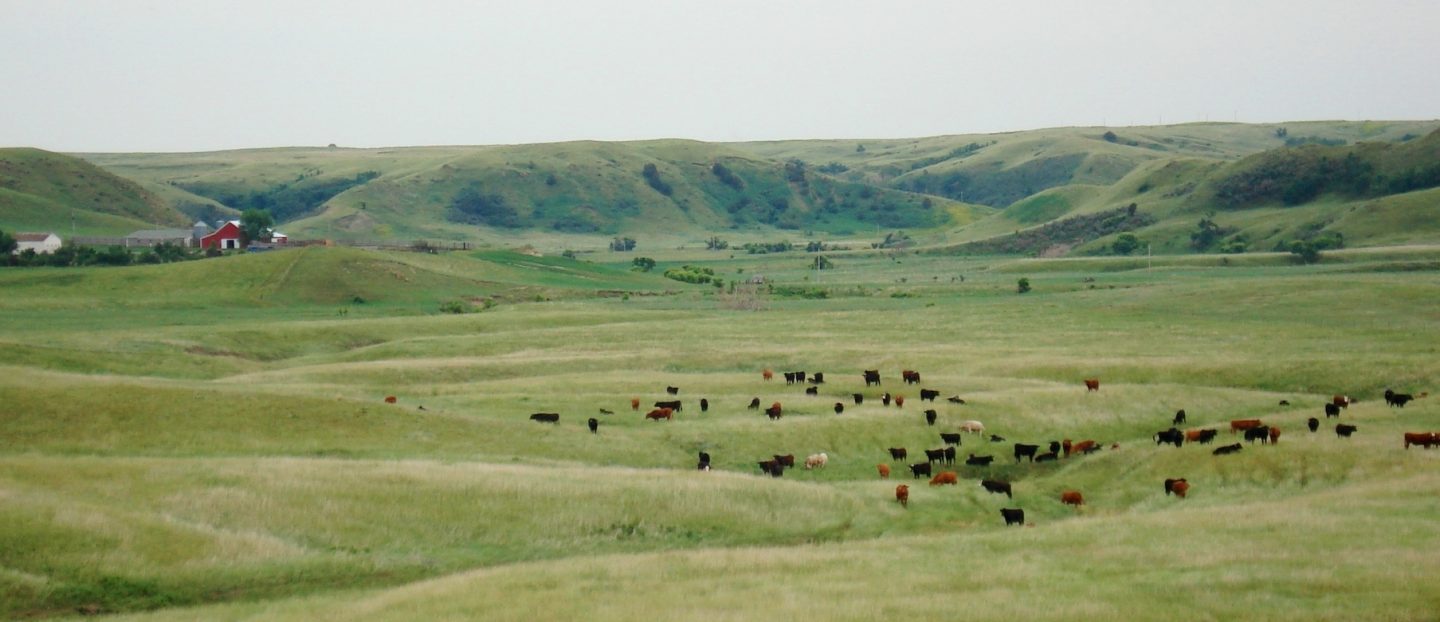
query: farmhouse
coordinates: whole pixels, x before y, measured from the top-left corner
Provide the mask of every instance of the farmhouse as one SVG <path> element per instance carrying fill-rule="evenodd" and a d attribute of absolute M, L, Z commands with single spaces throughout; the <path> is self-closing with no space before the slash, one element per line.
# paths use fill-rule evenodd
<path fill-rule="evenodd" d="M 16 249 L 12 254 L 17 254 L 31 248 L 38 254 L 48 254 L 59 250 L 62 244 L 61 238 L 52 232 L 36 233 L 25 233 L 17 232 L 13 236 L 17 243 Z"/>

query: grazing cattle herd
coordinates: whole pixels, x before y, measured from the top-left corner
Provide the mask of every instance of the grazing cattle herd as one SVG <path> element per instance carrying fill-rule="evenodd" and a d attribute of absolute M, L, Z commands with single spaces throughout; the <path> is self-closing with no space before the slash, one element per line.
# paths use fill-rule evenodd
<path fill-rule="evenodd" d="M 909 467 L 913 479 L 928 477 L 930 486 L 957 485 L 962 476 L 958 471 L 941 471 L 932 475 L 933 464 L 954 465 L 963 433 L 983 434 L 986 426 L 978 420 L 964 420 L 951 431 L 939 432 L 943 447 L 923 450 L 926 461 L 907 464 L 909 452 L 903 447 L 887 447 L 891 460 Z M 1017 465 L 1026 457 L 1032 463 L 1045 463 L 1099 451 L 1103 445 L 1095 440 L 1071 441 L 1048 441 L 1048 452 L 1042 453 L 1043 443 L 1013 443 L 1013 456 Z M 1171 427 L 1155 433 L 1152 438 L 1157 445 L 1170 444 L 1179 449 L 1186 443 L 1209 445 L 1218 435 L 1214 428 L 1179 429 L 1188 419 L 1185 409 L 1179 409 L 1170 420 Z M 1243 442 L 1275 446 L 1280 436 L 1281 428 L 1258 419 L 1236 419 L 1229 421 L 1231 434 L 1243 433 Z M 777 478 L 796 465 L 794 454 L 777 454 L 756 463 L 762 474 Z M 655 408 L 643 416 L 650 421 L 673 421 L 682 408 L 682 400 L 654 401 Z M 818 397 L 823 373 L 785 372 L 786 384 L 809 383 L 804 393 Z M 1440 446 L 1440 432 L 1404 432 L 1404 450 L 1416 444 L 1425 450 Z M 988 493 L 1014 498 L 1013 482 L 978 477 L 979 485 Z M 1322 405 L 1325 418 L 1337 417 L 1356 401 L 1347 395 L 1336 395 Z M 1401 408 L 1429 393 L 1408 394 L 1386 389 L 1383 396 L 1388 407 Z M 1165 478 L 1163 493 L 1185 499 L 1191 487 L 1186 478 Z M 993 464 L 994 456 L 970 454 L 963 464 L 984 474 Z M 830 461 L 826 451 L 809 454 L 802 462 L 806 470 L 823 469 Z M 1078 508 L 1086 503 L 1080 490 L 1066 490 L 1059 493 L 1060 504 Z M 1024 509 L 1003 507 L 1000 511 L 1006 525 L 1025 525 Z M 538 412 L 529 415 L 529 420 L 558 425 L 560 413 Z M 1341 422 L 1334 427 L 1337 437 L 1349 438 L 1359 430 L 1357 425 Z M 1213 449 L 1214 457 L 1242 452 L 1244 444 L 1237 442 Z M 895 499 L 906 509 L 909 503 L 909 485 L 901 484 L 895 488 Z M 865 370 L 861 375 L 867 387 L 881 385 L 879 370 Z M 905 399 L 885 392 L 879 397 L 882 405 L 902 407 Z M 780 420 L 783 410 L 778 400 L 763 411 L 770 420 Z M 697 470 L 712 470 L 711 454 L 700 450 Z M 923 411 L 927 427 L 936 425 L 942 415 L 934 408 Z M 920 374 L 910 369 L 900 372 L 906 384 L 919 384 Z M 933 389 L 920 389 L 921 401 L 934 402 L 941 392 Z M 889 479 L 892 465 L 883 462 L 875 465 L 880 479 Z M 1084 379 L 1087 394 L 1099 390 L 1099 379 Z M 592 417 L 585 422 L 591 434 L 598 434 L 599 419 Z M 1305 421 L 1311 433 L 1318 431 L 1320 418 L 1312 416 Z M 856 406 L 864 404 L 864 393 L 849 393 Z M 837 416 L 845 412 L 845 403 L 836 401 L 832 409 Z M 671 396 L 679 395 L 681 388 L 667 385 L 664 392 Z M 747 408 L 758 411 L 762 398 L 754 397 Z M 701 413 L 709 412 L 709 399 L 701 398 Z M 955 405 L 967 403 L 957 395 L 947 399 Z M 767 369 L 761 373 L 764 381 L 773 379 L 773 372 Z M 640 398 L 630 399 L 632 410 L 639 410 Z M 992 444 L 1006 441 L 1001 436 L 990 435 Z M 387 395 L 384 402 L 395 405 L 397 396 Z M 601 415 L 613 415 L 615 411 L 599 408 Z M 1289 400 L 1280 400 L 1280 406 L 1289 406 Z"/>

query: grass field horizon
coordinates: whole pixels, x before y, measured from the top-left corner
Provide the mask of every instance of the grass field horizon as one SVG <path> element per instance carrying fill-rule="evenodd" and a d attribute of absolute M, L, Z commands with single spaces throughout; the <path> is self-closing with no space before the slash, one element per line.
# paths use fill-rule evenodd
<path fill-rule="evenodd" d="M 1440 431 L 1440 407 L 1432 396 L 1390 409 L 1382 392 L 1432 393 L 1440 361 L 1431 335 L 1440 323 L 1440 248 L 1421 245 L 1327 252 L 1318 265 L 1294 265 L 1285 253 L 1050 260 L 862 250 L 832 254 L 835 270 L 811 271 L 808 253 L 748 255 L 665 248 L 654 274 L 629 271 L 630 253 L 592 253 L 579 260 L 489 250 L 431 255 L 315 247 L 152 267 L 0 269 L 0 571 L 0 616 L 22 619 L 105 613 L 127 620 L 214 619 L 749 619 L 780 615 L 856 620 L 886 618 L 1430 620 L 1440 608 L 1440 531 L 1440 451 L 1401 447 L 1402 432 Z M 987 426 L 958 447 L 960 486 L 929 487 L 884 450 L 901 445 L 916 459 L 969 419 Z M 727 288 L 685 284 L 657 275 L 681 264 L 704 265 L 729 282 L 765 275 L 743 311 Z M 1236 456 L 1211 456 L 1236 418 L 1258 418 L 1284 430 L 1277 445 L 1249 444 Z M 1106 449 L 1049 463 L 1015 462 L 1012 443 L 1098 440 Z M 1216 444 L 1173 448 L 1150 440 L 1183 407 L 1190 428 L 1220 428 Z M 755 461 L 822 452 L 829 465 L 762 477 Z M 1358 399 L 1338 419 L 1360 429 L 1341 439 L 1321 408 L 1336 393 Z M 792 369 L 826 374 L 813 397 L 777 378 Z M 679 398 L 685 406 L 670 423 L 644 420 L 651 402 Z M 1189 499 L 1166 496 L 1160 482 L 1171 476 L 1191 481 Z M 785 406 L 778 422 L 745 407 L 755 397 Z M 1014 482 L 1014 499 L 985 493 L 981 477 Z M 1028 527 L 1007 529 L 998 512 L 1023 507 Z M 1079 511 L 1058 502 L 1068 488 L 1086 494 Z M 893 501 L 898 483 L 912 486 L 908 510 Z M 962 464 L 970 453 L 996 457 L 989 468 Z M 863 369 L 881 369 L 883 386 L 865 387 Z M 903 407 L 878 403 L 883 390 L 907 397 Z M 713 455 L 713 471 L 695 470 L 697 451 Z M 554 426 L 528 420 L 540 411 L 561 413 Z M 924 383 L 903 385 L 900 370 L 920 370 Z M 920 387 L 942 392 L 935 403 L 919 401 Z M 1304 429 L 1309 416 L 1324 420 L 1318 434 Z M 875 475 L 878 462 L 893 467 L 890 481 Z M 441 313 L 454 300 L 474 313 Z"/>

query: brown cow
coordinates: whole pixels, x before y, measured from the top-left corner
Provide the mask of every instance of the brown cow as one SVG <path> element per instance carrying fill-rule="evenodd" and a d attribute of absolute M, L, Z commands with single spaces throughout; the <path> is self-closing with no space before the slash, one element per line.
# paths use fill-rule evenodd
<path fill-rule="evenodd" d="M 632 409 L 638 411 L 640 404 L 640 398 L 631 398 L 630 402 Z"/>
<path fill-rule="evenodd" d="M 672 420 L 673 412 L 671 408 L 659 408 L 648 412 L 645 416 L 647 420 L 653 420 L 657 421 L 662 420 Z"/>
<path fill-rule="evenodd" d="M 1412 444 L 1422 446 L 1422 448 L 1428 449 L 1440 444 L 1440 433 L 1432 432 L 1424 432 L 1416 433 L 1406 432 L 1404 435 L 1404 446 L 1407 451 Z"/>
<path fill-rule="evenodd" d="M 1269 443 L 1273 445 L 1278 443 L 1278 439 L 1281 433 L 1281 429 L 1277 427 L 1272 425 L 1269 428 Z"/>
<path fill-rule="evenodd" d="M 1332 397 L 1331 404 L 1343 408 L 1349 408 L 1347 406 L 1355 402 L 1349 396 L 1337 394 Z"/>
<path fill-rule="evenodd" d="M 908 508 L 909 490 L 908 485 L 902 484 L 896 486 L 895 493 L 896 500 L 904 507 Z"/>
<path fill-rule="evenodd" d="M 958 481 L 958 475 L 954 472 L 946 471 L 942 471 L 931 479 L 929 483 L 931 486 L 944 485 L 956 485 Z"/>
<path fill-rule="evenodd" d="M 897 395 L 894 397 L 894 401 L 897 407 L 903 407 L 905 399 L 903 395 Z"/>
<path fill-rule="evenodd" d="M 769 369 L 764 369 L 762 372 L 762 376 L 765 381 L 769 381 L 773 379 L 773 371 Z"/>
<path fill-rule="evenodd" d="M 877 469 L 882 479 L 888 479 L 890 475 L 890 467 L 886 464 L 880 463 L 882 464 L 877 464 Z"/>
<path fill-rule="evenodd" d="M 781 403 L 775 401 L 772 406 L 766 409 L 765 412 L 768 417 L 773 420 L 778 420 L 782 415 L 782 408 Z"/>
<path fill-rule="evenodd" d="M 1091 378 L 1093 379 L 1085 379 L 1084 383 L 1087 389 L 1087 393 L 1091 391 L 1098 391 L 1100 387 L 1100 380 Z"/>
<path fill-rule="evenodd" d="M 1082 494 L 1078 491 L 1072 490 L 1062 491 L 1060 498 L 1062 504 L 1072 505 L 1078 507 L 1084 504 L 1084 500 Z"/>
<path fill-rule="evenodd" d="M 392 395 L 384 397 L 384 402 L 388 404 L 393 404 L 397 403 L 397 397 Z"/>
<path fill-rule="evenodd" d="M 1166 479 L 1164 482 L 1166 495 L 1173 494 L 1181 498 L 1185 498 L 1189 487 L 1187 481 L 1183 477 L 1178 479 Z"/>
<path fill-rule="evenodd" d="M 1073 454 L 1081 454 L 1093 452 L 1099 448 L 1097 442 L 1093 440 L 1086 440 L 1071 444 L 1068 439 L 1062 445 L 1065 449 L 1065 456 L 1068 457 Z"/>
<path fill-rule="evenodd" d="M 1263 425 L 1262 421 L 1258 419 L 1243 419 L 1241 420 L 1232 420 L 1230 423 L 1230 429 L 1233 434 L 1239 431 L 1252 429 L 1260 427 Z"/>
<path fill-rule="evenodd" d="M 793 468 L 795 463 L 795 456 L 791 453 L 786 455 L 773 455 L 772 457 L 779 463 L 788 468 Z"/>

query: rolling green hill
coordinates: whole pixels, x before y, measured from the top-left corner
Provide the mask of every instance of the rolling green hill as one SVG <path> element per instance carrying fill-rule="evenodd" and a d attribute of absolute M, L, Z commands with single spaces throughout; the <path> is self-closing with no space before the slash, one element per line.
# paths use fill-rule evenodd
<path fill-rule="evenodd" d="M 625 270 L 630 255 L 597 256 L 597 263 L 498 251 L 422 254 L 312 247 L 144 267 L 0 269 L 0 616 L 19 620 L 109 613 L 135 620 L 488 619 L 702 620 L 808 616 L 829 619 L 1073 620 L 1081 614 L 1116 620 L 1426 620 L 1436 609 L 1440 451 L 1402 447 L 1402 432 L 1440 429 L 1434 382 L 1440 370 L 1429 335 L 1440 296 L 1435 249 L 1341 250 L 1308 267 L 1257 253 L 1231 263 L 1213 254 L 1140 260 L 1110 257 L 1047 259 L 839 253 L 834 271 L 813 272 L 799 253 L 717 255 L 705 263 L 721 275 L 767 274 L 760 311 L 734 311 L 722 291 Z M 984 422 L 987 434 L 963 435 L 957 486 L 929 486 L 904 468 L 968 419 Z M 1260 418 L 1284 431 L 1278 444 L 1247 443 L 1237 455 L 1212 456 L 1233 418 Z M 1042 462 L 1011 460 L 1012 442 L 1102 440 L 1103 451 Z M 1151 438 L 1183 407 L 1190 427 L 1222 429 L 1216 445 L 1157 446 Z M 1359 426 L 1352 438 L 1304 428 L 1336 392 L 1357 398 L 1338 421 Z M 827 466 L 762 476 L 756 460 L 826 452 Z M 760 375 L 764 370 L 825 372 L 815 394 Z M 440 313 L 439 301 L 493 295 L 501 303 L 476 314 Z M 666 398 L 686 403 L 673 422 L 645 421 L 643 408 Z M 784 417 L 773 421 L 745 406 L 751 399 L 784 403 Z M 1387 387 L 1418 396 L 1402 410 L 1379 399 Z M 1011 481 L 1014 497 L 985 493 L 979 478 Z M 999 508 L 1024 508 L 1028 527 L 1005 527 Z M 1166 496 L 1161 481 L 1187 477 L 1189 498 Z M 918 401 L 921 386 L 966 400 Z M 1061 505 L 1060 491 L 1082 490 L 1084 508 Z M 881 369 L 882 386 L 865 386 L 860 370 Z M 907 509 L 894 502 L 896 484 L 912 486 Z M 901 384 L 900 369 L 921 370 L 920 386 Z M 995 456 L 990 466 L 964 465 L 967 454 Z M 527 419 L 540 411 L 561 414 L 553 426 Z M 712 471 L 696 470 L 697 451 L 713 455 Z M 909 461 L 891 460 L 886 447 L 909 447 Z M 910 398 L 903 406 L 878 400 L 883 391 Z M 1087 392 L 1080 379 L 1102 378 L 1101 391 Z M 1022 274 L 1034 291 L 1014 293 Z"/>
<path fill-rule="evenodd" d="M 185 227 L 191 224 L 187 216 L 135 182 L 118 176 L 80 158 L 28 148 L 0 148 L 0 228 L 11 232 L 27 230 L 90 234 L 124 234 L 138 229 L 162 227 Z"/>
<path fill-rule="evenodd" d="M 465 240 L 502 245 L 522 241 L 547 249 L 602 249 L 614 236 L 640 238 L 645 249 L 697 246 L 716 233 L 735 244 L 784 237 L 848 239 L 869 243 L 896 229 L 911 231 L 918 245 L 969 251 L 1030 254 L 1106 254 L 1119 233 L 1132 233 L 1154 252 L 1187 253 L 1202 250 L 1272 250 L 1295 240 L 1339 235 L 1350 246 L 1437 241 L 1440 219 L 1426 219 L 1437 154 L 1434 121 L 1353 122 L 1335 121 L 1273 124 L 1212 123 L 1126 128 L 1061 128 L 994 134 L 882 140 L 814 140 L 723 144 L 676 140 L 368 149 L 288 148 L 189 154 L 85 154 L 87 160 L 149 188 L 176 209 L 211 219 L 248 208 L 265 208 L 296 238 L 411 240 L 419 238 Z M 1086 221 L 1133 205 L 1141 216 L 1107 229 Z M 1219 237 L 1197 247 L 1190 239 L 1202 217 L 1218 223 Z"/>

